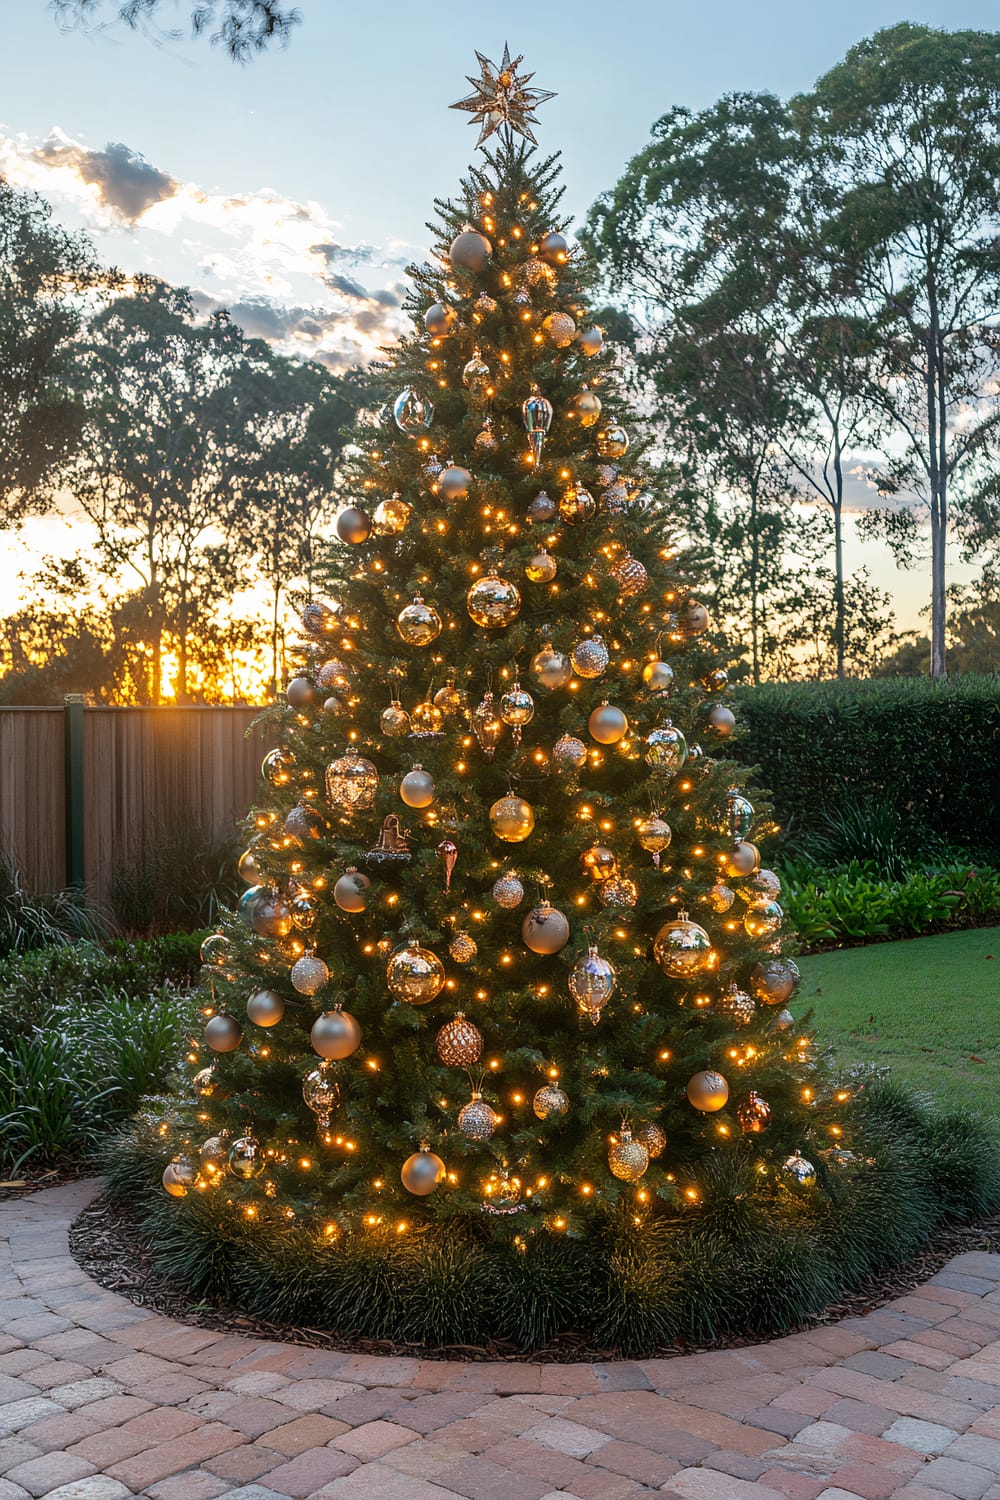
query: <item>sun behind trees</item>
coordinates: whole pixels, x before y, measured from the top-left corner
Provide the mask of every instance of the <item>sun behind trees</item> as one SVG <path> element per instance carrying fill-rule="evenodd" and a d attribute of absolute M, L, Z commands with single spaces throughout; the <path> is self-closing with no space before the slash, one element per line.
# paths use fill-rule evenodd
<path fill-rule="evenodd" d="M 751 839 L 769 829 L 713 751 L 734 727 L 718 647 L 670 537 L 670 506 L 631 443 L 612 350 L 587 315 L 587 268 L 565 238 L 555 164 L 514 138 L 530 132 L 532 98 L 507 55 L 498 76 L 483 58 L 483 136 L 501 133 L 454 203 L 438 203 L 437 263 L 416 272 L 412 331 L 391 357 L 397 395 L 380 428 L 359 430 L 354 503 L 340 514 L 335 605 L 308 605 L 301 671 L 289 684 L 241 872 L 250 885 L 239 909 L 205 945 L 204 1040 L 192 1048 L 194 1102 L 149 1122 L 118 1183 L 174 1150 L 162 1182 L 177 1202 L 151 1211 L 162 1261 L 195 1288 L 225 1287 L 337 1327 L 401 1338 L 506 1337 L 527 1345 L 570 1327 L 634 1348 L 695 1328 L 775 1326 L 825 1298 L 849 1273 L 831 1268 L 845 1214 L 855 1215 L 852 1271 L 885 1252 L 883 1216 L 904 1211 L 851 1147 L 864 1108 L 826 1074 L 786 1008 L 798 974 L 786 956 L 778 887 Z M 744 1306 L 747 1275 L 764 1291 L 758 1307 Z M 413 1312 L 414 1287 L 431 1288 L 425 1313 Z"/>

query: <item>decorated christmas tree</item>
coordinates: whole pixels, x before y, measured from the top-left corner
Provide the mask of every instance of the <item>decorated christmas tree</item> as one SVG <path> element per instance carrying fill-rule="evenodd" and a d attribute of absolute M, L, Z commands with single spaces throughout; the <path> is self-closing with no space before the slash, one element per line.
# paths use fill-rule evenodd
<path fill-rule="evenodd" d="M 616 354 L 588 312 L 589 267 L 560 219 L 557 158 L 538 155 L 532 129 L 542 94 L 506 50 L 499 69 L 483 57 L 468 100 L 483 152 L 456 201 L 437 203 L 435 261 L 413 271 L 412 328 L 371 382 L 391 385 L 391 402 L 355 435 L 350 501 L 339 514 L 326 601 L 304 607 L 300 666 L 270 719 L 275 736 L 239 870 L 248 887 L 238 909 L 204 945 L 203 1034 L 191 1047 L 191 1098 L 160 1114 L 151 1132 L 169 1196 L 154 1224 L 164 1262 L 197 1290 L 239 1287 L 244 1301 L 390 1337 L 504 1337 L 523 1344 L 573 1330 L 635 1349 L 681 1333 L 783 1325 L 918 1232 L 899 1205 L 916 1191 L 910 1167 L 886 1166 L 909 1121 L 874 1141 L 872 1113 L 825 1065 L 787 1007 L 797 986 L 776 876 L 761 866 L 758 844 L 774 831 L 765 808 L 721 750 L 737 724 L 727 700 L 726 654 L 671 531 L 671 506 L 633 436 Z"/>

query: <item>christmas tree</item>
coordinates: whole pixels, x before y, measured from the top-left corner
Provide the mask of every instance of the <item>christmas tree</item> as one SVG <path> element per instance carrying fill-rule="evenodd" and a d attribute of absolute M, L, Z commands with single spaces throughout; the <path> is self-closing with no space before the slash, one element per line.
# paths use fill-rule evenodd
<path fill-rule="evenodd" d="M 724 653 L 671 534 L 671 505 L 631 435 L 616 354 L 587 310 L 589 268 L 560 219 L 557 158 L 538 155 L 532 129 L 542 94 L 506 50 L 499 69 L 483 57 L 468 100 L 483 152 L 456 201 L 437 203 L 435 261 L 413 272 L 412 328 L 372 380 L 393 390 L 377 421 L 359 429 L 330 567 L 329 600 L 304 607 L 301 667 L 272 717 L 277 743 L 263 763 L 264 792 L 250 819 L 241 906 L 204 945 L 204 1040 L 192 1048 L 193 1094 L 150 1132 L 175 1143 L 162 1183 L 175 1202 L 155 1221 L 165 1261 L 199 1290 L 249 1274 L 243 1298 L 302 1311 L 289 1285 L 333 1325 L 396 1336 L 480 1337 L 484 1327 L 526 1344 L 577 1327 L 635 1349 L 680 1332 L 783 1325 L 894 1248 L 886 1212 L 918 1234 L 899 1204 L 916 1190 L 903 1168 L 879 1172 L 871 1122 L 786 1009 L 798 983 L 774 874 L 761 867 L 758 843 L 775 829 L 721 749 L 733 729 Z M 438 1276 L 437 1311 L 407 1320 L 401 1289 Z M 683 1285 L 714 1275 L 725 1282 L 711 1313 Z M 212 1282 L 213 1251 L 223 1244 L 226 1271 Z M 758 1308 L 730 1308 L 753 1287 Z M 851 1255 L 836 1242 L 850 1219 Z"/>

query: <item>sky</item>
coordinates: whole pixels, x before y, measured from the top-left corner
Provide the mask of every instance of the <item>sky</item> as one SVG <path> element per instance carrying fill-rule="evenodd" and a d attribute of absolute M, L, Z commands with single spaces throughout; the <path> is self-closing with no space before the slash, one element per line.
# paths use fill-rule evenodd
<path fill-rule="evenodd" d="M 396 329 L 406 263 L 422 257 L 433 198 L 450 195 L 474 152 L 476 132 L 448 105 L 468 91 L 464 75 L 475 70 L 474 48 L 498 58 L 506 41 L 535 69 L 537 86 L 558 92 L 541 110 L 540 143 L 563 152 L 567 211 L 578 220 L 647 140 L 651 124 L 674 104 L 699 109 L 729 90 L 771 90 L 784 96 L 807 88 L 860 38 L 904 18 L 947 27 L 998 28 L 997 6 L 987 0 L 934 0 L 900 6 L 879 0 L 843 0 L 835 7 L 779 0 L 705 0 L 696 6 L 669 0 L 573 0 L 492 12 L 430 0 L 298 0 L 302 21 L 289 44 L 242 67 L 185 32 L 191 0 L 165 0 L 162 25 L 181 28 L 181 39 L 157 39 L 112 29 L 60 31 L 45 0 L 5 0 L 0 25 L 0 173 L 49 197 L 61 222 L 88 230 L 104 259 L 130 271 L 149 271 L 192 288 L 200 307 L 229 306 L 250 333 L 273 338 L 285 349 L 342 367 L 371 354 Z M 925 588 L 922 577 L 899 575 L 883 549 L 852 542 L 850 564 L 865 563 L 896 596 L 902 624 L 913 625 Z M 26 535 L 30 546 L 44 546 L 52 530 L 36 526 Z"/>

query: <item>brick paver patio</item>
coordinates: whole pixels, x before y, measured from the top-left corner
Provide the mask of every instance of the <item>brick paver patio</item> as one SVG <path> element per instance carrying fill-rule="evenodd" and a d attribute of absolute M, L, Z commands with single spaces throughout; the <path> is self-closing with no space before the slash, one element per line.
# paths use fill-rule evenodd
<path fill-rule="evenodd" d="M 188 1328 L 101 1289 L 75 1264 L 67 1249 L 68 1225 L 97 1191 L 96 1183 L 75 1183 L 0 1206 L 0 1500 L 113 1500 L 136 1495 L 161 1500 L 448 1500 L 457 1495 L 473 1500 L 618 1500 L 655 1492 L 679 1500 L 919 1500 L 1000 1500 L 1000 1255 L 959 1255 L 924 1287 L 866 1316 L 746 1349 L 659 1360 L 583 1365 L 473 1364 L 326 1352 Z"/>

